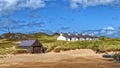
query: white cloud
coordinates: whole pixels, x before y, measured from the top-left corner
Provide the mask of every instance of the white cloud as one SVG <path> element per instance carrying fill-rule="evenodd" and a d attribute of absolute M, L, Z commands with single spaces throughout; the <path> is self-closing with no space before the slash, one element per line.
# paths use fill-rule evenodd
<path fill-rule="evenodd" d="M 115 28 L 110 26 L 109 26 L 103 29 L 107 30 L 115 30 Z"/>
<path fill-rule="evenodd" d="M 26 0 L 26 2 L 25 4 L 24 2 L 22 7 L 34 8 L 34 9 L 38 8 L 45 7 L 45 2 L 42 0 Z"/>
<path fill-rule="evenodd" d="M 116 4 L 120 3 L 120 0 L 66 0 L 70 2 L 71 9 L 72 8 L 78 8 L 79 6 L 83 8 L 86 8 L 90 6 L 94 6 L 103 5 L 109 5 Z"/>
<path fill-rule="evenodd" d="M 46 3 L 45 5 L 45 1 L 48 1 L 46 0 L 0 0 L 0 15 L 3 13 L 7 12 L 12 11 L 23 8 L 29 8 L 34 9 L 38 8 L 45 7 Z"/>

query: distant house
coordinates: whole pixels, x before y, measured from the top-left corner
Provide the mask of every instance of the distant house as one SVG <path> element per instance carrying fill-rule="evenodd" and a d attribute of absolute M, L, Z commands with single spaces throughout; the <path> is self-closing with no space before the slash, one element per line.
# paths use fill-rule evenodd
<path fill-rule="evenodd" d="M 22 49 L 29 49 L 27 50 L 31 53 L 44 53 L 45 51 L 45 50 L 42 44 L 37 40 L 26 40 L 22 41 L 19 45 L 19 48 Z"/>
<path fill-rule="evenodd" d="M 66 33 L 61 33 L 59 37 L 56 39 L 59 40 L 70 41 L 71 39 L 70 35 Z"/>
<path fill-rule="evenodd" d="M 91 35 L 80 34 L 76 33 L 77 34 L 64 33 L 60 33 L 60 36 L 56 39 L 58 40 L 71 41 L 86 40 L 98 40 L 99 38 L 95 36 Z"/>

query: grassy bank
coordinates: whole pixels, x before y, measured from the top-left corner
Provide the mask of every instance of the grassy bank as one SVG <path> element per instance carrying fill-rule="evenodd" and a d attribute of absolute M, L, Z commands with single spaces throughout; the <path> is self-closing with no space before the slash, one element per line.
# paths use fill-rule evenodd
<path fill-rule="evenodd" d="M 112 40 L 100 40 L 98 41 L 81 41 L 71 42 L 67 42 L 67 44 L 63 44 L 63 45 L 57 47 L 56 50 L 58 50 L 59 49 L 64 51 L 65 50 L 78 49 L 87 49 L 85 48 L 89 49 L 98 50 L 101 52 L 110 51 L 120 51 L 120 41 Z"/>

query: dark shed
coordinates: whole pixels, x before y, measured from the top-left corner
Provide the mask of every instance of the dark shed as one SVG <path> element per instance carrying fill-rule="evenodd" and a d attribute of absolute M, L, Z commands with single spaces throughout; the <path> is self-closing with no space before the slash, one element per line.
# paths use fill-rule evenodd
<path fill-rule="evenodd" d="M 21 42 L 19 46 L 20 49 L 29 49 L 27 50 L 31 53 L 43 53 L 44 48 L 42 44 L 37 40 L 25 40 Z"/>

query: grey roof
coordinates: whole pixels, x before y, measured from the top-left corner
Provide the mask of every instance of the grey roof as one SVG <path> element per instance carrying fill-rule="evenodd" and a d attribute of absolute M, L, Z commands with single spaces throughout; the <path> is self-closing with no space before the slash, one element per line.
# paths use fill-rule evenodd
<path fill-rule="evenodd" d="M 83 37 L 84 39 L 84 36 L 80 34 L 76 35 L 77 34 L 72 34 L 68 35 L 67 33 L 63 33 L 63 36 L 67 38 L 78 38 Z"/>
<path fill-rule="evenodd" d="M 81 38 L 86 38 L 85 35 L 79 34 L 78 37 Z"/>
<path fill-rule="evenodd" d="M 22 41 L 19 46 L 32 46 L 35 42 L 37 40 L 24 40 L 26 41 Z"/>
<path fill-rule="evenodd" d="M 71 34 L 70 37 L 73 38 L 79 38 L 79 35 Z"/>
<path fill-rule="evenodd" d="M 63 36 L 67 38 L 71 38 L 71 36 L 66 33 L 63 33 Z"/>
<path fill-rule="evenodd" d="M 93 38 L 93 36 L 87 35 L 85 35 L 85 38 Z"/>
<path fill-rule="evenodd" d="M 76 35 L 77 34 L 72 34 L 68 35 L 68 33 L 63 33 L 63 36 L 67 38 L 71 38 L 69 39 L 74 38 L 98 38 L 96 36 L 84 35 L 80 34 Z"/>

